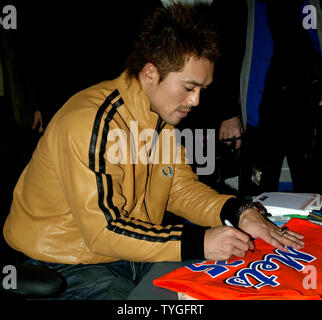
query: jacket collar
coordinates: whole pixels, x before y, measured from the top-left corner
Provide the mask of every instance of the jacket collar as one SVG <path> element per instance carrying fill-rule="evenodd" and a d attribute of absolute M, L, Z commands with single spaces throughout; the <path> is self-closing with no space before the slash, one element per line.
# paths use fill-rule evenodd
<path fill-rule="evenodd" d="M 138 121 L 138 125 L 142 130 L 148 128 L 154 129 L 157 125 L 159 117 L 156 113 L 151 111 L 150 102 L 148 98 L 144 92 L 140 83 L 135 77 L 129 77 L 125 70 L 116 80 L 116 85 L 124 102 L 125 111 L 121 107 L 119 111 L 122 116 L 126 122 L 133 121 Z"/>

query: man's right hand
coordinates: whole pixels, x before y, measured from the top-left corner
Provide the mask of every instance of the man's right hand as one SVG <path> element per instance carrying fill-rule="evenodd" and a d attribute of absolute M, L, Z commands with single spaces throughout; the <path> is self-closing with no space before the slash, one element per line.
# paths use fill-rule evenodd
<path fill-rule="evenodd" d="M 207 260 L 227 260 L 235 256 L 243 258 L 249 249 L 254 250 L 254 245 L 250 238 L 247 234 L 232 227 L 226 226 L 218 226 L 220 227 L 213 228 L 206 230 L 204 240 L 204 255 Z"/>

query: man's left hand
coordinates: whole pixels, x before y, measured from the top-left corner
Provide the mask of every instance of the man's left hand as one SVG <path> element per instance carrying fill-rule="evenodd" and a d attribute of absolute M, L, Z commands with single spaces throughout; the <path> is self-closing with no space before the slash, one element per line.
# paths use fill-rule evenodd
<path fill-rule="evenodd" d="M 304 245 L 304 241 L 301 240 L 305 237 L 300 234 L 292 231 L 288 229 L 284 232 L 257 212 L 255 209 L 251 208 L 244 211 L 240 217 L 238 227 L 254 239 L 259 238 L 263 240 L 269 244 L 283 251 L 287 251 L 286 250 L 285 246 L 290 246 L 296 249 L 301 249 Z"/>

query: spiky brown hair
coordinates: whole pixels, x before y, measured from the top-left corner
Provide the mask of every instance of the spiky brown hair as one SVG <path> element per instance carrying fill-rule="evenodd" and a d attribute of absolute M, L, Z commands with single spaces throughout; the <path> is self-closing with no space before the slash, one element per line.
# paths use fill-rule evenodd
<path fill-rule="evenodd" d="M 154 12 L 143 21 L 141 30 L 133 46 L 133 50 L 126 63 L 128 75 L 138 77 L 138 75 L 146 63 L 153 63 L 157 68 L 159 72 L 161 81 L 166 77 L 169 72 L 176 72 L 181 70 L 189 58 L 193 56 L 197 58 L 205 58 L 213 62 L 219 57 L 220 53 L 217 44 L 216 29 L 204 19 L 196 10 L 189 6 L 181 3 L 172 2 L 169 6 L 157 8 Z"/>

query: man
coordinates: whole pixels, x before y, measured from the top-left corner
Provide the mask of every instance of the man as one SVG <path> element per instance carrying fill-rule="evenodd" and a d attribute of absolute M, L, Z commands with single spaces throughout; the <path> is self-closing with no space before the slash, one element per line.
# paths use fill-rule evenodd
<path fill-rule="evenodd" d="M 126 297 L 152 265 L 148 262 L 185 260 L 195 258 L 225 260 L 234 255 L 244 257 L 246 250 L 254 248 L 250 239 L 259 237 L 282 250 L 286 244 L 300 249 L 304 244 L 299 234 L 289 231 L 284 234 L 260 215 L 253 205 L 227 195 L 221 195 L 198 181 L 188 164 L 184 160 L 184 154 L 162 134 L 166 129 L 170 130 L 188 115 L 191 108 L 198 105 L 201 91 L 211 83 L 215 60 L 218 55 L 214 30 L 206 24 L 188 6 L 173 4 L 168 7 L 157 9 L 144 23 L 127 63 L 127 69 L 119 78 L 93 86 L 75 95 L 58 111 L 49 124 L 30 162 L 22 174 L 15 189 L 11 211 L 5 223 L 4 234 L 9 245 L 31 258 L 28 263 L 45 265 L 60 272 L 67 279 L 67 288 L 60 299 L 121 299 Z M 163 213 L 167 210 L 192 222 L 166 226 Z M 157 155 L 172 158 L 166 162 L 155 161 Z M 226 219 L 241 230 L 222 225 Z"/>

